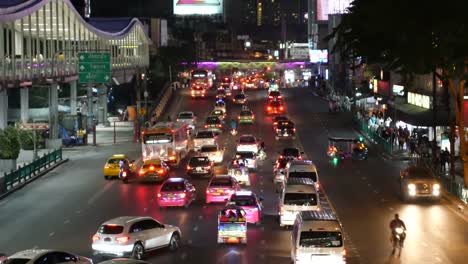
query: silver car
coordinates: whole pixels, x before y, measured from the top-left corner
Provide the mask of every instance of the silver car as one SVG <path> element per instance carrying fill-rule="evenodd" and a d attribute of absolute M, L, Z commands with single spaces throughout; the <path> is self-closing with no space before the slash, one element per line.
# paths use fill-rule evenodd
<path fill-rule="evenodd" d="M 173 251 L 179 247 L 181 238 L 181 233 L 179 228 L 174 226 L 159 223 L 158 221 L 150 217 L 126 216 L 112 219 L 102 224 L 92 239 L 93 240 L 92 247 L 94 255 L 122 257 L 131 257 L 140 260 L 144 258 L 146 252 L 164 247 L 168 247 Z"/>
<path fill-rule="evenodd" d="M 24 264 L 33 264 L 42 263 L 53 264 L 57 263 L 66 264 L 90 264 L 94 263 L 90 259 L 61 251 L 52 250 L 44 249 L 31 249 L 18 252 L 10 256 L 1 263 L 6 264 L 15 264 L 19 263 Z"/>
<path fill-rule="evenodd" d="M 219 163 L 223 162 L 224 153 L 225 149 L 217 144 L 211 144 L 209 145 L 203 145 L 200 149 L 200 155 L 208 157 L 210 160 L 211 161 L 215 163 Z"/>
<path fill-rule="evenodd" d="M 115 259 L 108 260 L 98 263 L 101 264 L 149 264 L 151 263 L 139 260 L 123 258 L 117 258 Z"/>
<path fill-rule="evenodd" d="M 194 113 L 195 112 L 187 111 L 182 111 L 184 112 L 180 112 L 177 117 L 177 122 L 185 123 L 191 129 L 195 129 L 197 118 Z"/>

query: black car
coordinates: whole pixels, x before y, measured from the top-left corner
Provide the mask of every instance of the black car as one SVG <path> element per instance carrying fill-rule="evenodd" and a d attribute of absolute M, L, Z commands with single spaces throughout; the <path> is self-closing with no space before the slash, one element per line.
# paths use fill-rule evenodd
<path fill-rule="evenodd" d="M 190 159 L 187 166 L 186 170 L 188 175 L 191 176 L 199 175 L 201 176 L 208 175 L 212 175 L 214 172 L 213 163 L 208 157 L 204 156 L 195 156 Z"/>
<path fill-rule="evenodd" d="M 295 134 L 296 130 L 295 125 L 292 121 L 279 121 L 276 128 L 275 135 L 275 139 L 277 140 L 281 138 L 290 138 L 295 139 Z"/>
<path fill-rule="evenodd" d="M 302 154 L 305 152 L 301 152 L 298 148 L 291 147 L 287 147 L 289 148 L 284 148 L 281 154 L 281 157 L 279 158 L 293 159 L 302 160 Z"/>

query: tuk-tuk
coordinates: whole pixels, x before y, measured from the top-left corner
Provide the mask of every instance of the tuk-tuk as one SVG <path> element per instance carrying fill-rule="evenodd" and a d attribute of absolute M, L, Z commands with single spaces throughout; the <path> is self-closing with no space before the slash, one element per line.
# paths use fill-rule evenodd
<path fill-rule="evenodd" d="M 218 218 L 218 233 L 217 240 L 218 244 L 223 243 L 238 243 L 247 244 L 247 220 L 245 216 L 246 212 L 240 207 L 235 205 L 228 205 L 219 213 Z"/>
<path fill-rule="evenodd" d="M 327 154 L 330 158 L 335 159 L 352 159 L 363 160 L 367 159 L 368 151 L 367 147 L 364 144 L 362 138 L 356 139 L 358 138 L 350 138 L 328 137 L 328 149 Z"/>

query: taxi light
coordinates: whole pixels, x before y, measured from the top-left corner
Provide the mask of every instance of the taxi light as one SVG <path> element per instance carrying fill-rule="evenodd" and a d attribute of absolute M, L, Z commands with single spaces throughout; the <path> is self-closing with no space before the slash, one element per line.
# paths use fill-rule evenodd
<path fill-rule="evenodd" d="M 101 240 L 100 239 L 100 237 L 96 235 L 95 234 L 92 238 L 93 243 L 95 241 Z"/>
<path fill-rule="evenodd" d="M 185 198 L 186 197 L 186 193 L 183 193 L 179 194 L 180 198 Z"/>
<path fill-rule="evenodd" d="M 121 237 L 117 237 L 116 240 L 117 242 L 122 243 L 127 243 L 129 241 L 129 237 L 127 236 L 123 236 Z"/>
<path fill-rule="evenodd" d="M 149 170 L 154 171 L 155 169 L 155 167 L 154 166 L 151 166 L 150 165 Z"/>
<path fill-rule="evenodd" d="M 145 173 L 144 170 L 141 169 L 139 172 L 139 175 L 143 175 Z"/>
<path fill-rule="evenodd" d="M 161 197 L 161 193 L 157 193 L 157 197 L 160 198 Z"/>

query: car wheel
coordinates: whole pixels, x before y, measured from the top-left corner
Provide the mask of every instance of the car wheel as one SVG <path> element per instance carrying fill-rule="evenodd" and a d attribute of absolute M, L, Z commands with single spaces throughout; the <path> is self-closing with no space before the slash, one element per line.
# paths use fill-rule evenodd
<path fill-rule="evenodd" d="M 176 233 L 174 233 L 171 238 L 169 244 L 169 249 L 172 251 L 174 251 L 178 249 L 180 245 L 180 236 Z"/>
<path fill-rule="evenodd" d="M 145 251 L 143 245 L 139 243 L 135 244 L 133 249 L 132 251 L 132 255 L 131 255 L 133 259 L 142 260 L 144 257 Z"/>

